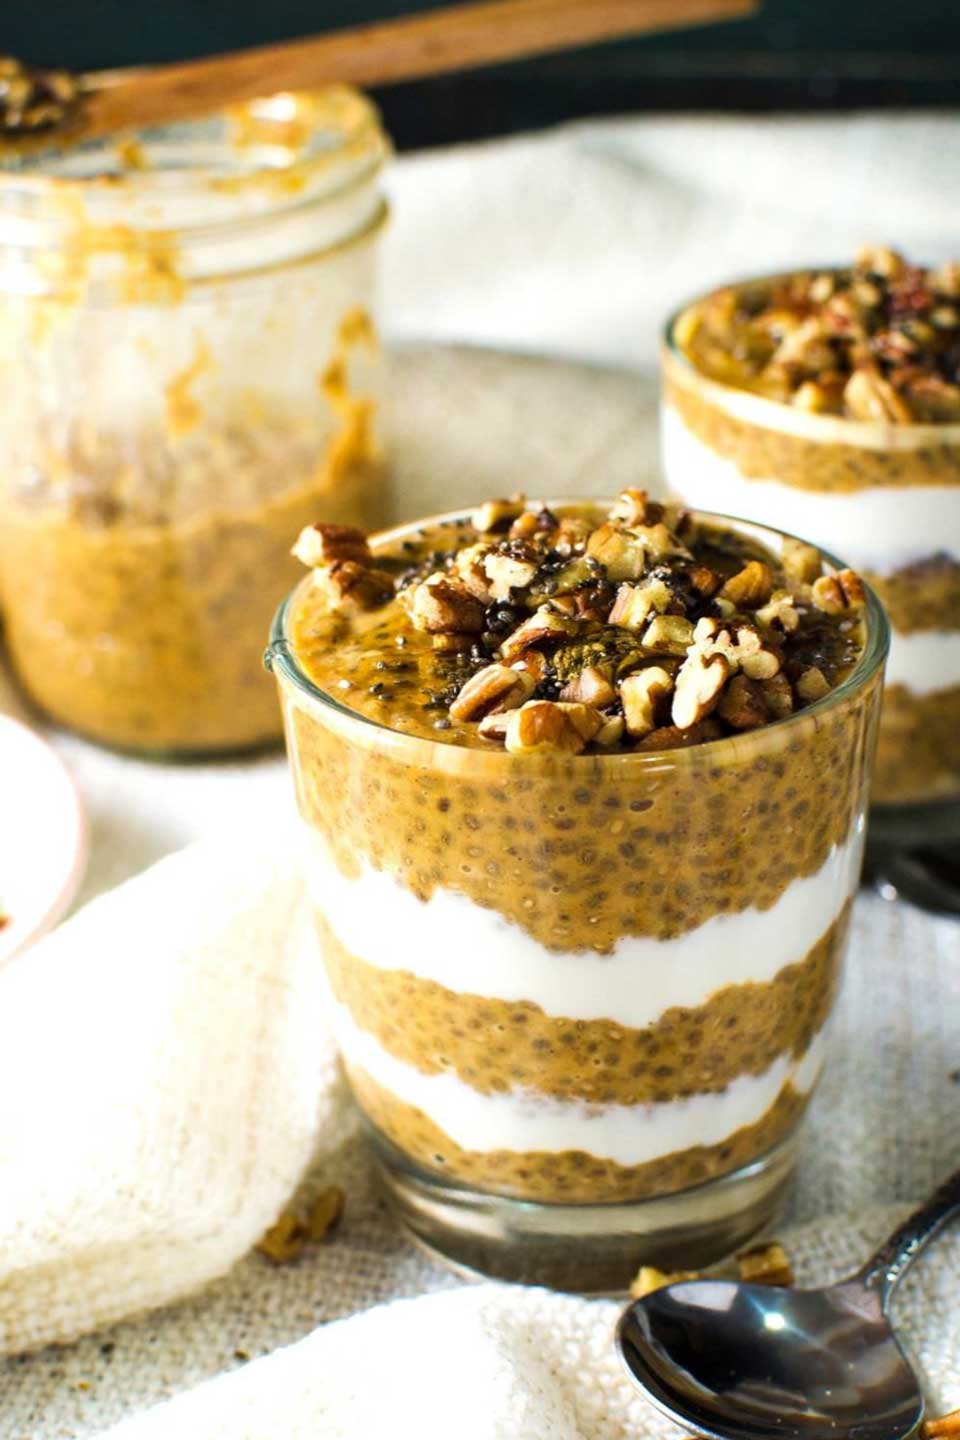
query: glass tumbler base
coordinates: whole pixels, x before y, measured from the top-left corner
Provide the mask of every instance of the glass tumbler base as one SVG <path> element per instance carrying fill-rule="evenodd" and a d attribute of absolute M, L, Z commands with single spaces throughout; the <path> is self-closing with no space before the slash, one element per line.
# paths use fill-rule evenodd
<path fill-rule="evenodd" d="M 585 1294 L 623 1294 L 641 1264 L 651 1264 L 665 1270 L 701 1268 L 722 1258 L 749 1240 L 780 1214 L 796 1158 L 796 1129 L 762 1157 L 736 1171 L 679 1193 L 627 1203 L 581 1204 L 543 1204 L 463 1188 L 412 1164 L 379 1133 L 372 1137 L 379 1172 L 391 1205 L 402 1224 L 420 1244 L 453 1268 L 475 1274 Z"/>

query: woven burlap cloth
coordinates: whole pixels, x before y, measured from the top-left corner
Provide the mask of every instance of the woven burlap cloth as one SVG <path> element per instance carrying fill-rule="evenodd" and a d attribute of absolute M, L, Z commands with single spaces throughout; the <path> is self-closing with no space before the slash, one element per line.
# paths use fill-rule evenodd
<path fill-rule="evenodd" d="M 89 1437 L 117 1424 L 124 1437 L 225 1436 L 262 1440 L 304 1436 L 524 1437 L 528 1440 L 594 1440 L 673 1433 L 622 1381 L 609 1343 L 616 1305 L 499 1286 L 465 1285 L 409 1244 L 383 1209 L 336 1074 L 319 1067 L 316 1150 L 303 1193 L 337 1182 L 349 1195 L 346 1216 L 334 1239 L 280 1269 L 254 1251 L 192 1297 L 77 1340 L 0 1360 L 0 1438 Z M 960 941 L 955 923 L 864 893 L 855 908 L 848 978 L 833 1032 L 832 1060 L 806 1129 L 799 1174 L 785 1230 L 802 1281 L 825 1281 L 858 1264 L 896 1219 L 960 1159 Z M 394 361 L 395 445 L 400 461 L 400 509 L 455 504 L 488 491 L 606 492 L 654 471 L 654 391 L 623 375 L 471 351 L 410 349 Z M 292 802 L 282 759 L 273 756 L 242 764 L 156 767 L 56 737 L 82 785 L 92 817 L 92 855 L 84 899 L 105 891 L 177 848 L 216 830 L 263 830 L 288 816 Z M 897 1321 L 919 1360 L 934 1406 L 960 1405 L 960 1229 L 944 1236 L 905 1282 L 897 1300 Z M 36 1295 L 35 1333 L 50 1333 L 42 1287 Z M 216 1191 L 193 1200 L 200 1213 Z M 471 444 L 462 444 L 466 414 Z"/>

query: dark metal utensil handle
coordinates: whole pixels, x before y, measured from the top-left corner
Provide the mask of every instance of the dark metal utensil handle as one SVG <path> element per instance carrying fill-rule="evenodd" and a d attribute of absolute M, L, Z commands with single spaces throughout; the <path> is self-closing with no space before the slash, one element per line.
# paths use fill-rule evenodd
<path fill-rule="evenodd" d="M 881 1304 L 885 1307 L 897 1283 L 919 1253 L 946 1223 L 960 1212 L 960 1169 L 943 1182 L 929 1200 L 902 1223 L 855 1276 L 866 1287 L 879 1291 Z"/>

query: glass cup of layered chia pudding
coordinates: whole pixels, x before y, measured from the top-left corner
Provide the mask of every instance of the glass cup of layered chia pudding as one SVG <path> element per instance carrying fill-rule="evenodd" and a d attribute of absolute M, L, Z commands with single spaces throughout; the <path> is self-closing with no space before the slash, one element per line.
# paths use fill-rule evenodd
<path fill-rule="evenodd" d="M 412 1233 L 451 1260 L 486 1273 L 585 1291 L 623 1288 L 636 1264 L 699 1265 L 742 1242 L 775 1212 L 794 1163 L 797 1127 L 820 1073 L 861 855 L 888 631 L 881 607 L 856 574 L 809 545 L 755 525 L 663 506 L 630 489 L 611 503 L 526 504 L 519 496 L 368 537 L 356 529 L 323 524 L 305 529 L 294 549 L 309 571 L 278 613 L 267 658 L 278 680 L 337 1039 L 391 1199 Z"/>
<path fill-rule="evenodd" d="M 668 488 L 686 503 L 740 514 L 802 534 L 839 551 L 870 582 L 887 610 L 893 632 L 873 789 L 872 837 L 894 846 L 932 840 L 960 840 L 960 263 L 926 269 L 885 248 L 868 248 L 848 268 L 812 269 L 727 285 L 685 306 L 668 324 L 664 358 L 663 451 Z"/>

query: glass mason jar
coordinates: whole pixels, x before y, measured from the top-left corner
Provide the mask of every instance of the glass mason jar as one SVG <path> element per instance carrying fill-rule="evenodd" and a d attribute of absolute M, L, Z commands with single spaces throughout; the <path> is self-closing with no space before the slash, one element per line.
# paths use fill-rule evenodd
<path fill-rule="evenodd" d="M 685 305 L 668 323 L 663 354 L 663 466 L 668 489 L 685 502 L 776 525 L 841 553 L 873 586 L 887 610 L 893 631 L 873 789 L 872 837 L 893 842 L 960 837 L 960 424 L 888 424 L 813 413 L 711 379 L 700 373 L 675 338 L 678 322 L 690 307 Z"/>
<path fill-rule="evenodd" d="M 387 211 L 378 182 L 388 147 L 374 108 L 355 91 L 333 89 L 313 95 L 280 94 L 216 118 L 32 159 L 0 176 L 0 357 L 5 395 L 0 417 L 0 598 L 9 653 L 26 691 L 51 718 L 105 744 L 161 753 L 228 751 L 278 739 L 281 727 L 274 688 L 261 670 L 262 637 L 274 608 L 298 572 L 288 550 L 300 527 L 318 518 L 367 525 L 385 521 L 385 469 L 375 426 L 381 367 L 374 318 L 378 238 Z"/>
<path fill-rule="evenodd" d="M 816 705 L 765 728 L 690 748 L 652 753 L 527 756 L 465 748 L 392 731 L 345 708 L 306 677 L 291 641 L 290 621 L 310 576 L 278 611 L 267 659 L 279 682 L 298 804 L 307 832 L 306 865 L 329 982 L 334 1028 L 385 1182 L 400 1217 L 421 1240 L 459 1263 L 500 1276 L 583 1290 L 623 1289 L 638 1263 L 695 1266 L 733 1248 L 772 1217 L 794 1164 L 797 1125 L 820 1073 L 859 868 L 889 626 L 875 597 L 868 597 L 866 649 L 850 677 Z M 782 536 L 754 525 L 733 528 L 779 553 Z M 396 550 L 416 525 L 375 537 L 374 551 Z"/>

